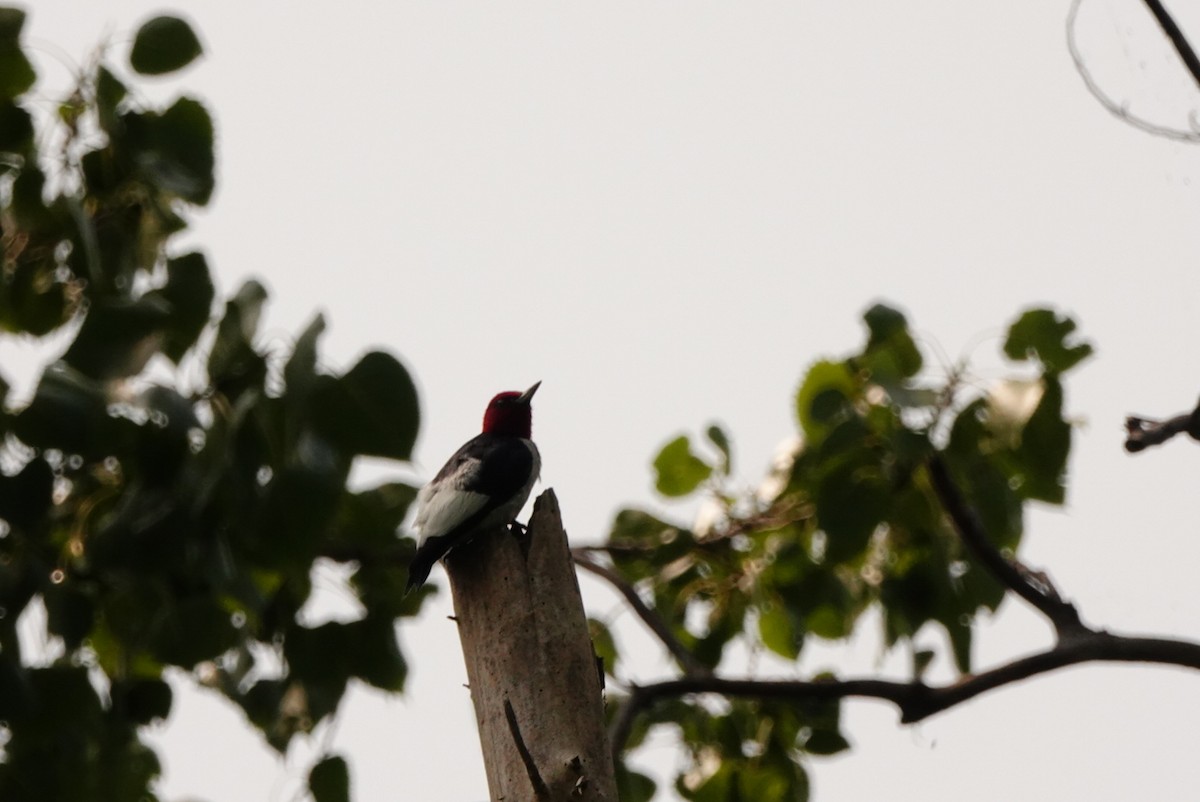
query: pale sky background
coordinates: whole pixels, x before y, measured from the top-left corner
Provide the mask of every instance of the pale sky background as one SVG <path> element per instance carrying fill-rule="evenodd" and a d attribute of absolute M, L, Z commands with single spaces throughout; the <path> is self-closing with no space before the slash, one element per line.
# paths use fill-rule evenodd
<path fill-rule="evenodd" d="M 198 27 L 206 58 L 152 91 L 196 93 L 213 109 L 219 132 L 219 190 L 189 241 L 204 247 L 227 295 L 246 277 L 261 276 L 273 291 L 267 339 L 287 344 L 318 307 L 329 315 L 324 362 L 341 369 L 370 347 L 388 347 L 414 371 L 424 402 L 416 474 L 427 479 L 476 428 L 488 397 L 541 380 L 533 430 L 574 542 L 596 542 L 621 504 L 655 505 L 648 460 L 668 437 L 720 420 L 734 433 L 740 483 L 756 483 L 778 442 L 793 433 L 792 395 L 807 364 L 861 342 L 860 312 L 881 298 L 905 308 L 925 343 L 952 356 L 975 353 L 982 379 L 1000 377 L 999 330 L 1028 304 L 1050 302 L 1076 315 L 1099 353 L 1068 382 L 1068 405 L 1085 424 L 1076 440 L 1069 507 L 1032 516 L 1025 559 L 1047 569 L 1092 625 L 1200 640 L 1198 445 L 1180 441 L 1133 459 L 1121 451 L 1123 415 L 1182 412 L 1200 392 L 1197 304 L 1200 299 L 1200 148 L 1148 136 L 1114 119 L 1086 92 L 1065 45 L 1066 0 L 532 3 L 411 2 L 334 4 L 35 0 L 26 31 L 50 87 L 65 84 L 64 56 L 79 59 L 107 34 L 122 55 L 136 25 L 158 9 L 179 10 Z M 843 723 L 854 750 L 809 764 L 816 800 L 1189 799 L 1200 781 L 1200 672 L 1091 665 L 1012 686 L 907 729 L 883 703 L 846 702 Z M 279 762 L 230 706 L 208 693 L 184 692 L 154 739 L 166 766 L 163 799 L 294 800 L 316 749 L 349 755 L 356 801 L 470 802 L 488 795 L 447 592 L 400 635 L 413 669 L 404 697 L 352 691 L 335 726 Z M 1083 0 L 1078 45 L 1110 95 L 1158 121 L 1183 126 L 1200 98 L 1138 0 Z M 983 667 L 1048 645 L 1048 628 L 1011 599 L 977 634 L 976 665 Z M 901 675 L 905 658 L 880 659 L 878 629 L 868 620 L 859 639 L 812 654 L 802 669 Z M 670 667 L 625 614 L 626 647 L 644 651 L 642 681 L 666 674 Z M 664 734 L 641 763 L 666 775 L 678 758 Z M 604 617 L 619 609 L 611 595 L 586 579 L 588 609 Z M 1200 7 L 1176 0 L 1180 21 L 1200 43 Z M 404 468 L 373 465 L 362 476 L 392 475 Z"/>

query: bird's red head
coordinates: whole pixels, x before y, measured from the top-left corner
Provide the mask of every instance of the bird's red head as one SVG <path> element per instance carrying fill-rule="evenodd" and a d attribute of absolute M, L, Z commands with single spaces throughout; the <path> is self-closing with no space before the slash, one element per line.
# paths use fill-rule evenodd
<path fill-rule="evenodd" d="M 483 419 L 483 433 L 508 435 L 526 438 L 531 438 L 531 399 L 540 385 L 540 380 L 523 393 L 512 391 L 499 393 L 489 403 Z"/>

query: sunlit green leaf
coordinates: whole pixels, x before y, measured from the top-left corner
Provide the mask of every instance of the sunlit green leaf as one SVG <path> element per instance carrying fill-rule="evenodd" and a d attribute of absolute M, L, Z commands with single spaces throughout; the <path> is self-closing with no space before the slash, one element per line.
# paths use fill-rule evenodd
<path fill-rule="evenodd" d="M 863 315 L 870 334 L 864 354 L 864 362 L 871 372 L 883 378 L 894 377 L 905 378 L 913 376 L 921 369 L 923 362 L 921 354 L 911 336 L 905 316 L 899 311 L 883 304 L 876 304 Z"/>
<path fill-rule="evenodd" d="M 803 631 L 784 604 L 775 604 L 759 613 L 758 624 L 759 636 L 766 647 L 780 656 L 793 660 L 798 657 L 803 644 Z"/>
<path fill-rule="evenodd" d="M 1071 342 L 1077 325 L 1071 317 L 1060 315 L 1049 308 L 1027 310 L 1010 328 L 1004 346 L 1005 355 L 1015 360 L 1038 359 L 1043 365 L 1048 374 L 1055 375 L 1065 372 L 1092 354 L 1094 350 L 1091 344 L 1084 342 Z"/>
<path fill-rule="evenodd" d="M 607 626 L 595 618 L 588 618 L 588 627 L 595 655 L 602 663 L 605 673 L 612 676 L 618 659 L 618 654 L 615 642 L 611 633 Z"/>
<path fill-rule="evenodd" d="M 855 379 L 845 364 L 826 361 L 820 361 L 810 368 L 796 395 L 796 411 L 803 433 L 810 442 L 816 443 L 837 423 L 844 419 L 850 412 L 850 400 L 858 393 Z"/>
<path fill-rule="evenodd" d="M 681 435 L 665 445 L 656 456 L 653 462 L 656 478 L 656 490 L 667 497 L 677 497 L 690 494 L 711 475 L 713 468 L 694 454 L 691 450 L 687 435 Z"/>

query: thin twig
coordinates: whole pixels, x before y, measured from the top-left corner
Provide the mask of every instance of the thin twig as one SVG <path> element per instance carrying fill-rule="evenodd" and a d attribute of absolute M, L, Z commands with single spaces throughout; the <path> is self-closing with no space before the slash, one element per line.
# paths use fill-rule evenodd
<path fill-rule="evenodd" d="M 1180 414 L 1165 420 L 1156 420 L 1132 415 L 1127 417 L 1125 423 L 1127 437 L 1124 446 L 1127 452 L 1136 453 L 1149 447 L 1159 445 L 1179 434 L 1186 433 L 1194 439 L 1200 440 L 1200 404 L 1190 412 Z"/>
<path fill-rule="evenodd" d="M 1146 5 L 1173 46 L 1199 88 L 1200 86 L 1200 59 L 1172 17 L 1159 0 L 1144 0 Z"/>
<path fill-rule="evenodd" d="M 505 716 L 515 744 L 534 790 L 535 797 L 538 802 L 550 802 L 551 798 L 549 789 L 542 778 L 535 762 L 522 737 L 515 713 L 510 701 L 506 698 L 504 702 Z"/>
<path fill-rule="evenodd" d="M 947 468 L 941 457 L 935 456 L 929 461 L 928 467 L 934 491 L 951 520 L 958 535 L 984 567 L 999 581 L 1043 613 L 1052 623 L 1059 638 L 1073 637 L 1090 630 L 1082 624 L 1075 606 L 1062 598 L 1047 577 L 1042 574 L 1036 574 L 1020 563 L 1005 557 L 989 539 L 977 515 L 968 505 L 950 476 Z"/>
<path fill-rule="evenodd" d="M 711 671 L 704 665 L 681 643 L 661 616 L 642 599 L 635 588 L 614 570 L 594 560 L 589 552 L 574 548 L 572 556 L 576 565 L 608 582 L 628 603 L 633 610 L 672 655 L 686 675 L 708 675 Z"/>
<path fill-rule="evenodd" d="M 1200 141 L 1200 131 L 1181 130 L 1157 124 L 1141 118 L 1131 113 L 1128 108 L 1128 104 L 1120 103 L 1107 95 L 1092 75 L 1077 44 L 1075 36 L 1076 20 L 1082 0 L 1073 0 L 1068 13 L 1066 22 L 1068 51 L 1087 89 L 1100 104 L 1115 117 L 1145 132 L 1158 136 L 1179 141 L 1190 142 Z"/>
<path fill-rule="evenodd" d="M 658 700 L 692 694 L 711 693 L 724 696 L 795 701 L 825 701 L 853 697 L 884 700 L 893 704 L 899 709 L 901 723 L 915 723 L 999 687 L 1068 666 L 1091 662 L 1138 662 L 1180 666 L 1200 670 L 1200 643 L 1150 637 L 1118 636 L 1106 632 L 1090 630 L 1047 650 L 1017 659 L 982 673 L 967 675 L 953 683 L 935 687 L 919 682 L 901 682 L 873 679 L 798 681 L 688 677 L 633 687 L 610 731 L 614 754 L 623 751 L 637 715 Z"/>

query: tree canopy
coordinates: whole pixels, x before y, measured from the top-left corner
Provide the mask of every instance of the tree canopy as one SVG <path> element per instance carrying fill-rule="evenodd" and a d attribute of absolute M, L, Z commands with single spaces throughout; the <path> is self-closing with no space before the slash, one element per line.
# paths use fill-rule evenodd
<path fill-rule="evenodd" d="M 204 254 L 175 248 L 191 209 L 207 205 L 214 188 L 214 124 L 204 104 L 184 94 L 162 109 L 139 99 L 138 76 L 172 73 L 200 54 L 199 40 L 184 20 L 164 15 L 142 24 L 129 52 L 129 70 L 101 58 L 85 70 L 71 94 L 42 120 L 30 114 L 28 98 L 37 76 L 21 48 L 22 11 L 4 8 L 0 13 L 0 237 L 3 247 L 0 322 L 6 336 L 50 338 L 67 345 L 43 371 L 28 401 L 7 400 L 0 424 L 5 440 L 0 490 L 0 713 L 5 733 L 0 792 L 5 799 L 132 799 L 151 795 L 160 761 L 138 736 L 139 727 L 169 714 L 173 696 L 163 672 L 176 667 L 244 709 L 247 719 L 276 750 L 335 711 L 351 678 L 394 692 L 402 689 L 407 667 L 396 641 L 394 620 L 417 613 L 423 593 L 404 598 L 405 560 L 413 541 L 394 534 L 416 492 L 401 481 L 351 493 L 346 484 L 351 461 L 360 454 L 404 461 L 411 453 L 419 419 L 416 391 L 404 365 L 385 352 L 371 351 L 341 376 L 319 370 L 318 344 L 326 323 L 317 315 L 286 356 L 267 352 L 255 336 L 268 292 L 251 278 L 213 315 L 216 294 Z M 313 563 L 320 558 L 357 561 L 351 583 L 368 612 L 357 621 L 306 627 L 296 617 L 310 595 Z M 333 756 L 312 771 L 312 789 L 318 800 L 336 799 L 346 791 L 345 763 Z M 47 649 L 24 646 L 16 622 L 30 606 L 43 608 Z"/>

